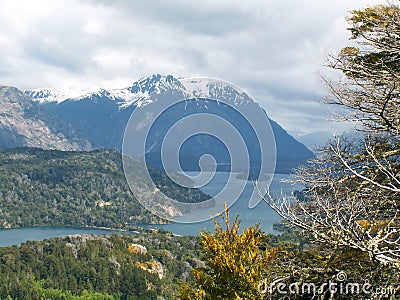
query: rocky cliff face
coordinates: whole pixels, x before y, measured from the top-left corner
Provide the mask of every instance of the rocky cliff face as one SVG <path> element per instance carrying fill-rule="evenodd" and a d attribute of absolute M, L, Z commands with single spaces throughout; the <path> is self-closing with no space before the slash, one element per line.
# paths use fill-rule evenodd
<path fill-rule="evenodd" d="M 71 150 L 91 150 L 91 143 L 76 129 L 64 121 L 52 114 L 44 110 L 28 96 L 21 91 L 13 87 L 4 86 L 0 86 L 0 148 L 23 147 L 36 147 L 46 149 Z"/>

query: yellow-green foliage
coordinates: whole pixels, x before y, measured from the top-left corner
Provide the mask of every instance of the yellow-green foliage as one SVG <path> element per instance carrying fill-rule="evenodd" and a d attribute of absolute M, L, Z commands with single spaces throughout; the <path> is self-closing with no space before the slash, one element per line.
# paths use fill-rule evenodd
<path fill-rule="evenodd" d="M 193 274 L 195 278 L 194 286 L 186 286 L 184 290 L 181 294 L 181 299 L 263 299 L 263 295 L 258 292 L 258 287 L 262 279 L 262 276 L 266 266 L 273 258 L 277 256 L 280 250 L 276 248 L 265 249 L 265 245 L 260 245 L 266 240 L 266 236 L 262 232 L 257 225 L 253 227 L 251 226 L 240 232 L 240 223 L 237 217 L 230 226 L 229 219 L 229 213 L 227 209 L 221 216 L 223 220 L 223 225 L 214 220 L 216 226 L 213 234 L 206 232 L 201 233 L 201 241 L 200 241 L 203 257 L 206 263 L 206 268 L 193 269 Z"/>

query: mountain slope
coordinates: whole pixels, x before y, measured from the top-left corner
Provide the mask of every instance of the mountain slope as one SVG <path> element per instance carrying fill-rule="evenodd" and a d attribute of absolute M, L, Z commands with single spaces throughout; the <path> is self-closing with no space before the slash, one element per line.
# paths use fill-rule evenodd
<path fill-rule="evenodd" d="M 273 132 L 274 132 L 277 150 L 277 154 L 276 169 L 277 173 L 289 173 L 294 168 L 304 163 L 309 159 L 314 158 L 314 154 L 303 144 L 298 141 L 284 130 L 278 123 L 270 119 L 269 119 Z"/>
<path fill-rule="evenodd" d="M 0 86 L 0 148 L 5 148 L 26 146 L 31 147 L 39 147 L 45 149 L 76 150 L 91 150 L 91 143 L 76 129 L 64 121 L 48 112 L 21 91 L 15 88 L 6 86 Z"/>

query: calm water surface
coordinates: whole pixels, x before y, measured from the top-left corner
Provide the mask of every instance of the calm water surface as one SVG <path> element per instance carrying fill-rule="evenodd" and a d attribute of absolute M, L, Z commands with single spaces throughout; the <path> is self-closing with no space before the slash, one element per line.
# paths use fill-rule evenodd
<path fill-rule="evenodd" d="M 249 209 L 249 201 L 254 187 L 252 182 L 247 181 L 245 190 L 239 198 L 230 208 L 230 214 L 232 219 L 238 215 L 241 222 L 241 228 L 246 228 L 249 226 L 253 226 L 258 223 L 261 229 L 268 233 L 279 233 L 273 230 L 273 224 L 281 220 L 280 216 L 274 211 L 262 200 L 256 207 Z M 223 211 L 225 199 L 216 204 L 216 208 L 211 208 L 199 209 L 182 217 L 176 219 L 185 223 L 177 223 L 162 225 L 153 225 L 148 227 L 157 228 L 161 228 L 180 235 L 197 235 L 200 231 L 206 229 L 213 232 L 214 222 L 210 219 L 204 222 L 192 223 L 187 223 L 192 218 L 197 220 L 199 215 L 208 217 L 215 216 L 216 211 Z M 283 193 L 288 194 L 296 190 L 301 190 L 302 186 L 298 184 L 294 185 L 286 181 L 291 177 L 286 174 L 275 174 L 272 179 L 270 190 L 271 195 L 279 196 Z M 205 193 L 213 196 L 219 191 L 229 177 L 229 173 L 219 172 L 211 182 L 202 189 Z M 233 183 L 243 184 L 244 180 L 235 178 Z M 228 202 L 230 199 L 226 199 Z"/>
<path fill-rule="evenodd" d="M 114 230 L 91 228 L 69 227 L 30 227 L 26 228 L 6 229 L 0 229 L 0 245 L 1 247 L 5 246 L 18 245 L 29 240 L 34 241 L 41 240 L 53 237 L 70 235 L 79 234 L 100 234 L 121 233 L 125 233 L 125 232 Z"/>

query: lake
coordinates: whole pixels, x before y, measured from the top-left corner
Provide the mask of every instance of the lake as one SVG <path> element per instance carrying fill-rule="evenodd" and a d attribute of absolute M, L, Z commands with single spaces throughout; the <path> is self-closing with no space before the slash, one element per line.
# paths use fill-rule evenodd
<path fill-rule="evenodd" d="M 99 234 L 122 233 L 128 233 L 121 231 L 116 230 L 100 229 L 96 228 L 74 227 L 57 227 L 53 226 L 51 227 L 29 227 L 25 228 L 3 229 L 0 230 L 0 247 L 7 246 L 15 245 L 19 245 L 23 242 L 30 240 L 32 241 L 41 240 L 54 237 L 78 234 Z"/>
<path fill-rule="evenodd" d="M 230 208 L 230 212 L 232 220 L 238 214 L 241 221 L 241 227 L 245 228 L 249 226 L 253 226 L 257 223 L 260 223 L 260 228 L 266 232 L 276 233 L 273 229 L 273 224 L 281 219 L 265 202 L 261 201 L 255 208 L 251 209 L 248 206 L 253 186 L 253 183 L 242 179 L 235 178 L 230 182 L 234 185 L 244 184 L 245 188 L 242 194 L 238 199 Z M 28 240 L 41 240 L 53 237 L 77 234 L 99 234 L 122 233 L 128 233 L 122 231 L 92 228 L 70 227 L 31 227 L 33 228 L 3 229 L 0 230 L 0 246 L 18 245 Z M 200 209 L 176 219 L 181 223 L 176 223 L 160 225 L 139 225 L 144 227 L 167 230 L 179 235 L 196 235 L 202 230 L 207 229 L 212 231 L 214 227 L 213 221 L 207 217 L 214 216 L 217 211 L 222 211 L 224 201 L 228 202 L 233 199 L 222 199 L 216 203 L 216 208 Z M 294 186 L 284 181 L 290 177 L 286 174 L 274 174 L 270 188 L 272 194 L 289 193 L 297 189 L 301 189 L 301 186 Z M 202 188 L 204 192 L 212 196 L 218 193 L 224 185 L 229 177 L 229 173 L 218 172 L 211 182 Z M 194 223 L 187 223 L 191 220 L 197 220 L 202 219 L 209 219 L 206 221 Z"/>
<path fill-rule="evenodd" d="M 263 201 L 253 208 L 249 208 L 249 202 L 253 189 L 253 182 L 240 179 L 233 177 L 232 184 L 245 184 L 245 188 L 243 193 L 236 202 L 232 203 L 229 210 L 232 219 L 238 215 L 241 222 L 241 228 L 246 228 L 249 226 L 253 226 L 258 223 L 261 229 L 268 233 L 279 233 L 273 230 L 273 224 L 281 220 L 280 216 Z M 230 201 L 228 192 L 228 198 L 217 201 L 215 208 L 198 209 L 193 212 L 177 218 L 177 221 L 183 223 L 177 223 L 158 225 L 147 225 L 147 227 L 159 229 L 164 229 L 180 235 L 197 235 L 200 231 L 206 229 L 213 232 L 214 224 L 212 218 L 206 221 L 194 223 L 186 223 L 192 220 L 197 220 L 203 218 L 209 218 L 209 216 L 215 216 L 215 213 L 223 211 L 224 203 Z M 287 174 L 275 174 L 272 178 L 270 189 L 271 195 L 281 195 L 281 193 L 289 194 L 294 191 L 303 189 L 301 185 L 293 185 L 287 181 L 291 177 Z M 217 174 L 209 184 L 202 188 L 203 192 L 213 196 L 218 192 L 227 180 L 229 173 L 219 172 Z M 257 194 L 256 198 L 260 199 Z"/>

